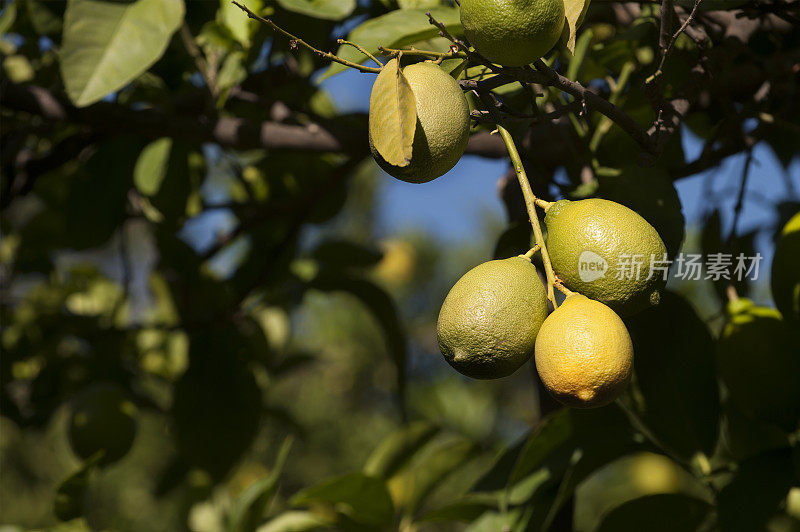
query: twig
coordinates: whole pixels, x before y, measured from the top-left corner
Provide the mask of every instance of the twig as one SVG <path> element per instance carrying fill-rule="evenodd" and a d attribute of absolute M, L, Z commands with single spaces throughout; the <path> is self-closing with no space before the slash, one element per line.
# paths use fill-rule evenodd
<path fill-rule="evenodd" d="M 657 74 L 661 72 L 667 56 L 677 39 L 687 28 L 693 20 L 699 7 L 703 0 L 696 0 L 691 11 L 686 19 L 677 31 L 673 34 L 663 50 L 662 51 L 662 56 L 657 70 Z"/>
<path fill-rule="evenodd" d="M 634 139 L 645 151 L 650 153 L 654 151 L 653 141 L 646 131 L 641 127 L 628 115 L 612 103 L 589 90 L 579 83 L 572 81 L 556 72 L 539 59 L 534 63 L 538 72 L 545 75 L 547 85 L 555 87 L 585 101 L 588 107 L 592 107 L 612 120 Z"/>
<path fill-rule="evenodd" d="M 293 46 L 299 45 L 326 59 L 360 71 L 366 73 L 379 73 L 382 69 L 374 67 L 368 67 L 339 57 L 334 54 L 320 50 L 305 42 L 305 41 L 281 28 L 270 19 L 266 19 L 252 12 L 250 9 L 234 0 L 232 3 L 244 11 L 248 17 L 258 21 L 269 26 L 275 31 L 290 39 Z"/>
<path fill-rule="evenodd" d="M 200 50 L 197 46 L 188 26 L 188 24 L 184 22 L 180 29 L 180 35 L 184 46 L 193 59 L 198 70 L 204 79 L 207 87 L 213 99 L 216 99 L 218 93 L 216 85 L 216 71 L 210 68 L 208 63 Z"/>
<path fill-rule="evenodd" d="M 445 59 L 466 58 L 468 57 L 466 53 L 457 51 L 439 52 L 424 50 L 419 50 L 412 48 L 407 50 L 405 49 L 400 49 L 386 48 L 380 45 L 378 49 L 392 57 L 396 56 L 402 53 L 404 56 L 413 57 L 415 56 L 420 57 L 433 57 L 439 59 Z"/>
<path fill-rule="evenodd" d="M 342 39 L 338 39 L 337 43 L 341 45 L 348 45 L 353 47 L 377 64 L 381 66 L 384 66 L 382 62 L 377 59 L 376 57 L 361 46 L 356 43 Z"/>

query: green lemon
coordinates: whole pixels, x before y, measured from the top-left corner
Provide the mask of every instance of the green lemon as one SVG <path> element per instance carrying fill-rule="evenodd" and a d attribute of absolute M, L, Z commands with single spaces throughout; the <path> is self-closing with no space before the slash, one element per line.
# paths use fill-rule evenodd
<path fill-rule="evenodd" d="M 463 154 L 468 141 L 470 124 L 468 103 L 456 80 L 434 63 L 426 61 L 403 67 L 403 72 L 411 87 L 416 102 L 417 120 L 410 163 L 403 167 L 395 166 L 386 161 L 375 148 L 370 137 L 370 148 L 373 156 L 381 168 L 394 177 L 403 181 L 414 183 L 424 183 L 441 176 L 453 168 Z M 391 74 L 390 69 L 385 69 L 379 76 Z M 376 119 L 370 107 L 370 120 Z"/>
<path fill-rule="evenodd" d="M 548 232 L 546 244 L 554 270 L 570 289 L 602 302 L 621 315 L 630 315 L 659 302 L 660 291 L 666 284 L 664 273 L 655 268 L 668 266 L 662 261 L 666 252 L 665 246 L 658 233 L 647 221 L 634 211 L 618 203 L 598 198 L 577 201 L 561 200 L 552 205 L 547 211 L 545 222 Z"/>
<path fill-rule="evenodd" d="M 137 430 L 137 409 L 120 387 L 111 383 L 98 383 L 85 390 L 74 399 L 68 430 L 68 436 L 71 448 L 81 459 L 87 459 L 102 449 L 105 453 L 100 463 L 107 464 L 119 460 L 131 449 Z"/>
<path fill-rule="evenodd" d="M 776 247 L 772 263 L 771 280 L 772 295 L 776 305 L 786 320 L 800 320 L 800 213 L 793 216 L 782 230 L 781 237 Z"/>
<path fill-rule="evenodd" d="M 537 333 L 547 314 L 547 302 L 544 286 L 534 266 L 525 257 L 514 257 L 506 259 L 489 261 L 473 268 L 460 278 L 447 295 L 440 312 L 437 325 L 438 341 L 441 352 L 450 365 L 463 374 L 474 378 L 485 379 L 499 378 L 510 375 L 530 359 L 533 354 Z"/>
<path fill-rule="evenodd" d="M 717 367 L 735 406 L 748 417 L 776 423 L 788 431 L 796 431 L 800 417 L 800 336 L 795 329 L 782 320 L 779 312 L 774 309 L 757 306 L 747 299 L 740 299 L 728 305 L 729 320 L 718 341 L 717 357 Z"/>
<path fill-rule="evenodd" d="M 462 0 L 460 15 L 465 34 L 470 43 L 478 52 L 491 61 L 504 66 L 515 67 L 526 65 L 540 58 L 559 41 L 565 22 L 565 8 L 562 0 Z"/>
<path fill-rule="evenodd" d="M 572 294 L 542 324 L 535 346 L 535 360 L 537 371 L 544 386 L 556 399 L 568 406 L 583 408 L 599 407 L 610 403 L 623 391 L 629 382 L 633 365 L 633 348 L 631 338 L 621 318 L 606 305 L 579 294 Z"/>

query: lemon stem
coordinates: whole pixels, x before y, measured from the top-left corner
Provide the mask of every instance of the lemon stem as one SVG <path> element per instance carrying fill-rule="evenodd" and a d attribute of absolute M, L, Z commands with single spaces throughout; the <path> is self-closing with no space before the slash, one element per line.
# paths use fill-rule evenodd
<path fill-rule="evenodd" d="M 537 244 L 524 254 L 520 256 L 529 260 L 529 261 L 540 248 L 541 247 Z"/>
<path fill-rule="evenodd" d="M 541 252 L 547 283 L 547 298 L 553 304 L 554 308 L 558 307 L 554 292 L 555 276 L 546 247 L 536 210 L 535 205 L 537 199 L 533 192 L 518 151 L 512 136 L 501 124 L 499 113 L 487 93 L 481 91 L 479 95 L 482 101 L 494 118 L 497 125 L 497 130 L 500 134 L 506 146 L 511 161 L 514 167 L 523 195 L 526 207 L 532 227 L 536 244 Z"/>
<path fill-rule="evenodd" d="M 537 198 L 535 198 L 535 205 L 539 206 L 541 208 L 546 212 L 548 211 L 550 207 L 554 204 L 554 202 L 550 202 Z"/>
<path fill-rule="evenodd" d="M 557 282 L 555 284 L 555 288 L 556 288 L 568 297 L 569 296 L 575 294 L 576 292 L 570 290 L 565 286 L 561 283 Z"/>

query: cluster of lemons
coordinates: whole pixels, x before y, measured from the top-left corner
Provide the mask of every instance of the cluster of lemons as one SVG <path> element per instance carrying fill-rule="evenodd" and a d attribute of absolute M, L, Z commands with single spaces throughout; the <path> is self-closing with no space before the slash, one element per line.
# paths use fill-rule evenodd
<path fill-rule="evenodd" d="M 634 211 L 617 203 L 597 198 L 571 202 L 564 199 L 549 206 L 545 220 L 548 231 L 547 243 L 554 271 L 571 294 L 549 317 L 545 287 L 527 255 L 486 262 L 467 272 L 450 291 L 443 304 L 437 326 L 439 346 L 447 361 L 457 370 L 473 378 L 497 378 L 510 375 L 534 355 L 541 380 L 554 397 L 571 406 L 588 407 L 608 404 L 624 389 L 631 375 L 633 351 L 631 339 L 620 315 L 635 313 L 657 302 L 665 281 L 659 276 L 647 276 L 651 257 L 663 258 L 666 249 L 656 230 Z M 416 104 L 417 120 L 410 157 L 398 164 L 390 164 L 373 141 L 373 132 L 379 132 L 386 119 L 381 99 L 388 87 L 393 90 L 400 66 L 395 58 L 379 74 L 370 101 L 370 144 L 374 158 L 383 169 L 395 177 L 408 182 L 424 183 L 443 175 L 455 165 L 463 153 L 469 137 L 469 106 L 457 82 L 434 62 L 426 61 L 406 66 L 401 72 L 411 89 Z M 461 23 L 469 43 L 486 59 L 506 67 L 519 67 L 536 61 L 559 41 L 566 26 L 563 0 L 461 0 Z M 633 279 L 617 279 L 612 275 L 587 281 L 579 273 L 579 262 L 586 251 L 603 262 L 605 267 L 613 269 L 622 255 L 636 255 L 645 258 L 639 269 L 646 274 Z"/>

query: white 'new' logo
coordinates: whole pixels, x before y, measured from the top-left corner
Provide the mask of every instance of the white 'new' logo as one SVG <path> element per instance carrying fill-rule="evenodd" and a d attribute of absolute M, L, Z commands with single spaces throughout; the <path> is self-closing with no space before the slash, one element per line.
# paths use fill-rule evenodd
<path fill-rule="evenodd" d="M 604 258 L 591 251 L 583 251 L 579 257 L 578 265 L 579 277 L 584 282 L 590 282 L 604 277 L 608 269 L 608 263 Z"/>

